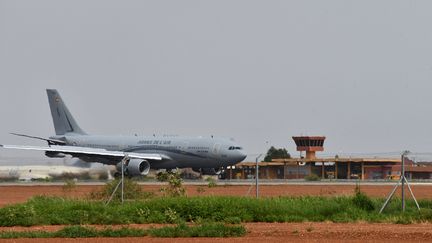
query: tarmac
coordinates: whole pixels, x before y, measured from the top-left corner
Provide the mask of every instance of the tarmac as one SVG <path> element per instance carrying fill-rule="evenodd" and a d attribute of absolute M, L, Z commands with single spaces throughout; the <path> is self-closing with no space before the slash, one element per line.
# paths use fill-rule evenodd
<path fill-rule="evenodd" d="M 356 185 L 362 185 L 375 186 L 384 185 L 382 186 L 396 185 L 397 181 L 383 180 L 376 181 L 366 180 L 361 181 L 357 180 L 335 180 L 315 181 L 293 180 L 259 180 L 257 184 L 265 186 L 280 185 L 306 185 L 315 186 L 338 185 L 345 185 L 349 186 Z M 36 181 L 15 181 L 13 182 L 0 182 L 0 186 L 61 186 L 66 183 L 63 181 L 50 181 L 46 182 Z M 257 181 L 253 180 L 215 180 L 216 185 L 248 186 L 255 185 Z M 78 181 L 74 184 L 85 186 L 100 186 L 104 185 L 109 181 Z M 208 185 L 208 181 L 202 180 L 184 180 L 183 185 Z M 419 186 L 432 186 L 432 180 L 423 180 L 421 181 L 410 181 L 409 184 Z M 138 181 L 138 185 L 165 185 L 166 183 L 153 180 L 151 181 Z"/>

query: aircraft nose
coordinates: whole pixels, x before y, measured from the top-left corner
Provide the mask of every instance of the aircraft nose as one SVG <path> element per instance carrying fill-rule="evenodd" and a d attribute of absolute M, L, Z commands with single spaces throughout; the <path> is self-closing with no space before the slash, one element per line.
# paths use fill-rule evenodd
<path fill-rule="evenodd" d="M 238 153 L 237 157 L 239 162 L 244 160 L 247 156 L 247 154 L 243 151 L 238 151 Z"/>

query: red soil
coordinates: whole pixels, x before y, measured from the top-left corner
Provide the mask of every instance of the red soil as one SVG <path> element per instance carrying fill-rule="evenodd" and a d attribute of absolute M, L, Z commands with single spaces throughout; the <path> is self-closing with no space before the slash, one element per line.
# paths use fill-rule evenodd
<path fill-rule="evenodd" d="M 245 223 L 248 233 L 245 237 L 235 238 L 183 238 L 169 239 L 145 237 L 141 238 L 105 238 L 83 239 L 22 239 L 0 240 L 2 242 L 110 242 L 130 242 L 134 241 L 157 242 L 224 242 L 228 241 L 243 242 L 320 242 L 324 241 L 339 242 L 397 242 L 401 241 L 414 242 L 432 242 L 432 224 L 427 223 L 423 224 L 399 225 L 395 224 L 341 223 Z M 100 189 L 102 186 L 77 186 L 70 191 L 60 186 L 29 186 L 0 186 L 0 206 L 25 201 L 34 195 L 53 195 L 66 196 L 74 198 L 85 198 L 90 192 Z M 260 195 L 265 197 L 278 196 L 291 196 L 314 195 L 329 196 L 350 195 L 354 193 L 355 186 L 351 185 L 265 185 L 260 187 Z M 206 186 L 186 185 L 187 196 L 208 195 L 255 196 L 255 186 L 240 186 L 222 185 L 210 188 Z M 363 185 L 360 190 L 373 197 L 386 197 L 394 185 Z M 432 199 L 432 186 L 426 185 L 413 185 L 413 190 L 417 198 L 423 198 Z M 0 231 L 9 230 L 19 231 L 26 230 L 57 230 L 63 226 L 37 226 L 28 228 L 24 227 L 0 227 Z M 145 191 L 159 193 L 161 185 L 142 185 Z M 131 225 L 131 227 L 147 228 L 152 226 L 157 227 L 159 225 Z"/>

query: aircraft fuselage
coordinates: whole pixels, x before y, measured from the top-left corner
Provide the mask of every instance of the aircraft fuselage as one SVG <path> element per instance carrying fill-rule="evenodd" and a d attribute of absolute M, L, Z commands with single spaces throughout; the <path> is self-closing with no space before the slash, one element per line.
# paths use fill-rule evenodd
<path fill-rule="evenodd" d="M 166 157 L 161 161 L 157 161 L 151 162 L 151 168 L 156 169 L 166 168 L 165 169 L 192 167 L 195 168 L 216 168 L 233 165 L 243 160 L 246 156 L 245 151 L 234 142 L 228 139 L 218 138 L 189 137 L 171 136 L 163 137 L 153 136 L 109 136 L 87 135 L 65 135 L 59 136 L 54 136 L 50 138 L 64 140 L 66 145 L 84 147 L 104 149 L 114 151 L 119 151 L 139 153 L 151 153 L 162 154 Z M 105 158 L 79 157 L 88 162 L 98 162 L 106 164 L 117 164 L 118 161 Z"/>

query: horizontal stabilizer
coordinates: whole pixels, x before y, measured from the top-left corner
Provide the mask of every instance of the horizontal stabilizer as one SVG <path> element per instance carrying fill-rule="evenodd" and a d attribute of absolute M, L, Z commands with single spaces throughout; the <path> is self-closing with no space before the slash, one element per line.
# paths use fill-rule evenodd
<path fill-rule="evenodd" d="M 48 144 L 53 145 L 65 145 L 66 143 L 64 141 L 60 140 L 46 138 L 34 136 L 30 136 L 30 135 L 14 133 L 9 133 L 16 136 L 18 136 L 25 137 L 35 139 L 42 140 L 48 142 Z"/>

